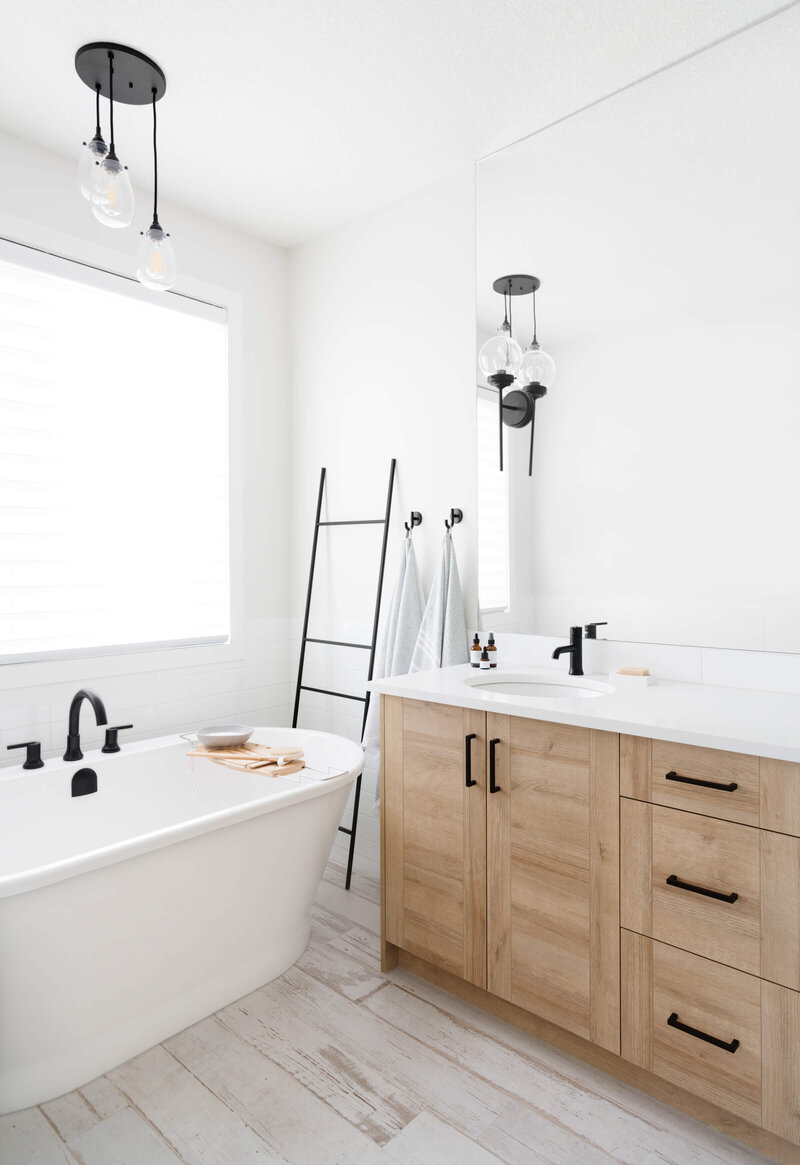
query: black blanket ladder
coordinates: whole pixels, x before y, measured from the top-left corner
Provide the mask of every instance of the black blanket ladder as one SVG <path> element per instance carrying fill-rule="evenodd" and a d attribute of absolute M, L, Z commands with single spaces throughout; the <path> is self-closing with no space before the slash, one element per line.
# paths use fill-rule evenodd
<path fill-rule="evenodd" d="M 338 521 L 321 521 L 326 475 L 325 466 L 321 469 L 312 547 L 294 706 L 292 726 L 297 727 L 301 693 L 306 690 L 363 703 L 362 740 L 366 724 L 371 692 L 361 696 L 309 686 L 303 683 L 306 647 L 309 643 L 351 648 L 369 652 L 367 683 L 372 679 L 377 639 L 396 464 L 396 459 L 391 459 L 384 517 Z M 352 526 L 351 525 L 379 525 L 383 527 L 379 568 L 371 639 L 370 643 L 352 643 L 309 637 L 308 632 L 320 527 Z M 338 830 L 350 836 L 345 888 L 350 889 L 357 830 L 362 778 L 359 774 L 355 784 L 352 821 L 349 827 L 339 825 Z"/>

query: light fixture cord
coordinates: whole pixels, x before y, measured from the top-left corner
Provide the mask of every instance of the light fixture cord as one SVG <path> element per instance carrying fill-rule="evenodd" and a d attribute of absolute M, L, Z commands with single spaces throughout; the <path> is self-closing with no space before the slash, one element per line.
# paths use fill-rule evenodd
<path fill-rule="evenodd" d="M 95 86 L 96 92 L 96 137 L 101 137 L 100 114 L 100 105 L 99 101 L 100 97 L 101 85 L 98 81 Z"/>
<path fill-rule="evenodd" d="M 509 279 L 508 300 L 508 314 L 509 332 L 509 336 L 513 338 L 512 313 L 512 305 L 511 301 L 512 293 L 511 289 L 512 287 L 512 283 Z"/>
<path fill-rule="evenodd" d="M 537 336 L 536 298 L 536 291 L 534 287 L 532 296 L 533 302 L 533 339 L 532 343 L 534 347 L 538 345 Z"/>
<path fill-rule="evenodd" d="M 110 112 L 110 136 L 109 155 L 115 158 L 114 127 L 113 87 L 113 75 L 114 71 L 113 64 L 114 54 L 110 49 L 108 53 L 109 65 L 109 90 Z"/>
<path fill-rule="evenodd" d="M 153 144 L 154 166 L 154 193 L 153 216 L 152 227 L 159 227 L 157 210 L 158 188 L 157 136 L 157 117 L 156 108 L 157 92 L 154 86 L 152 90 L 153 116 Z"/>

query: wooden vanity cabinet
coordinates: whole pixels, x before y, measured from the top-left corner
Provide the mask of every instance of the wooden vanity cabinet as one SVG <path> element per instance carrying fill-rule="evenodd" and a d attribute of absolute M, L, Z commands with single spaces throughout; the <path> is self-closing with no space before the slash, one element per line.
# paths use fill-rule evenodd
<path fill-rule="evenodd" d="M 619 902 L 618 736 L 613 734 L 384 696 L 382 769 L 384 896 L 384 934 L 386 941 L 557 1025 L 615 1052 L 619 1052 Z M 474 785 L 467 785 L 467 757 Z"/>
<path fill-rule="evenodd" d="M 800 1162 L 800 953 L 800 764 L 393 697 L 382 697 L 382 960 L 384 969 L 404 965 L 782 1161 Z"/>

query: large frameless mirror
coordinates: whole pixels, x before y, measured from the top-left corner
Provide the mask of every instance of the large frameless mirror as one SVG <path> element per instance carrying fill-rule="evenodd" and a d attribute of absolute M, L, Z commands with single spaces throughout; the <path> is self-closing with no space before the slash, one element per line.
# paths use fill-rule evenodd
<path fill-rule="evenodd" d="M 800 57 L 800 9 L 793 9 L 480 162 L 477 168 L 478 348 L 503 324 L 506 302 L 493 283 L 512 272 L 537 276 L 538 342 L 554 358 L 559 374 L 536 406 L 532 469 L 530 427 L 504 426 L 504 467 L 499 469 L 498 392 L 512 393 L 519 385 L 499 389 L 478 369 L 479 596 L 482 628 L 563 636 L 570 625 L 605 619 L 612 639 L 799 652 L 800 648 L 800 569 L 798 439 L 800 435 L 800 215 L 800 92 L 796 62 Z M 513 336 L 524 352 L 532 337 L 531 296 L 511 299 Z"/>

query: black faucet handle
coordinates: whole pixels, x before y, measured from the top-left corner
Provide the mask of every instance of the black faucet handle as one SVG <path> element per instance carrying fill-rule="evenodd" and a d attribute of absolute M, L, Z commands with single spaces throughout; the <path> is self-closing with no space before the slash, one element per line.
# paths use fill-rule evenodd
<path fill-rule="evenodd" d="M 6 746 L 8 750 L 23 748 L 27 749 L 26 759 L 22 766 L 25 770 L 38 769 L 45 766 L 41 758 L 41 743 L 36 741 L 30 741 Z"/>
<path fill-rule="evenodd" d="M 585 627 L 585 637 L 588 639 L 597 639 L 597 635 L 596 630 L 598 626 L 608 626 L 607 621 L 600 621 L 598 622 L 588 623 Z"/>
<path fill-rule="evenodd" d="M 120 746 L 118 742 L 117 735 L 119 731 L 130 729 L 134 727 L 131 723 L 124 725 L 107 727 L 105 733 L 105 742 L 101 751 L 104 753 L 115 753 L 120 751 Z"/>

